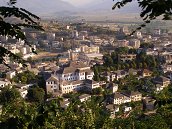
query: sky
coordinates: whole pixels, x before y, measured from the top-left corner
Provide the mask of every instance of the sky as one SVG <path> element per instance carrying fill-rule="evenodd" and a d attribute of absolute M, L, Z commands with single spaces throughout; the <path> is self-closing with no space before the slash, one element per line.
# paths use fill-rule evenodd
<path fill-rule="evenodd" d="M 106 1 L 104 0 L 61 0 L 67 2 L 68 2 L 73 5 L 76 6 L 83 6 L 88 4 L 92 2 L 95 3 L 96 1 L 96 3 L 100 1 L 101 2 L 102 1 Z M 6 4 L 8 0 L 0 0 L 0 4 L 2 5 L 6 5 Z M 26 0 L 28 1 L 30 0 Z M 32 1 L 33 0 L 31 0 L 31 1 Z M 57 0 L 57 1 L 58 1 L 59 0 Z M 111 0 L 112 1 L 114 0 Z M 109 0 L 109 1 L 110 1 L 110 0 Z"/>
<path fill-rule="evenodd" d="M 66 1 L 76 6 L 80 6 L 96 1 L 94 0 L 64 0 L 62 1 Z M 101 1 L 105 1 L 103 0 L 98 0 Z"/>

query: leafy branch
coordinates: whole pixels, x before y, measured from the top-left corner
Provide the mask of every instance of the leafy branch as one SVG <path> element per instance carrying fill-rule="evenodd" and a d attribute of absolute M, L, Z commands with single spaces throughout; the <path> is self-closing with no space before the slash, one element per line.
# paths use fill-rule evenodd
<path fill-rule="evenodd" d="M 7 36 L 12 38 L 15 37 L 16 39 L 20 39 L 25 41 L 26 45 L 27 43 L 31 48 L 31 43 L 30 45 L 28 41 L 22 30 L 22 28 L 31 28 L 39 30 L 43 30 L 42 26 L 40 26 L 38 21 L 41 19 L 37 16 L 28 11 L 23 8 L 19 8 L 13 5 L 18 1 L 16 0 L 10 0 L 8 3 L 9 6 L 8 7 L 4 6 L 0 6 L 0 35 L 3 36 Z M 25 62 L 23 59 L 19 59 L 19 57 L 15 56 L 16 55 L 12 53 L 3 47 L 0 47 L 0 63 L 3 63 L 7 65 L 4 61 L 5 61 L 4 57 L 6 56 L 13 57 L 18 63 L 22 63 L 22 65 L 24 61 Z M 10 23 L 5 20 L 7 18 L 15 18 L 19 20 L 21 21 L 17 23 Z M 34 53 L 35 53 L 33 49 L 32 49 Z"/>
<path fill-rule="evenodd" d="M 131 35 L 136 32 L 136 31 L 141 29 L 141 28 L 146 26 L 146 24 L 147 24 L 161 16 L 162 16 L 162 20 L 171 20 L 172 18 L 171 19 L 172 13 L 172 0 L 136 0 L 138 2 L 139 6 L 142 10 L 140 13 L 140 17 L 141 17 L 144 23 L 141 25 L 134 31 L 129 35 Z M 117 7 L 118 8 L 120 9 L 122 7 L 123 7 L 129 3 L 133 2 L 134 0 L 123 0 L 120 2 L 115 3 L 113 7 L 112 8 L 114 11 Z"/>

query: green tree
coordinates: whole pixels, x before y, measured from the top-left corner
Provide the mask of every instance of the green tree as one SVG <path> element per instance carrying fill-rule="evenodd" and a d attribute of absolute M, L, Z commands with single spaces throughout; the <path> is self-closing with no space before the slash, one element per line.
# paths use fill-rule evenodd
<path fill-rule="evenodd" d="M 92 92 L 93 94 L 98 95 L 102 94 L 104 92 L 101 90 L 104 90 L 100 87 L 93 89 Z"/>
<path fill-rule="evenodd" d="M 11 89 L 10 86 L 8 86 L 3 88 L 2 87 L 0 94 L 0 104 L 5 105 L 10 103 L 13 102 L 21 97 L 19 91 L 18 91 L 14 88 L 12 87 Z"/>
<path fill-rule="evenodd" d="M 143 64 L 141 63 L 139 63 L 138 66 L 138 68 L 143 68 Z"/>
<path fill-rule="evenodd" d="M 96 81 L 100 81 L 100 79 L 98 69 L 96 65 L 94 68 L 94 75 L 93 79 Z"/>
<path fill-rule="evenodd" d="M 33 87 L 35 88 L 30 88 L 28 91 L 27 97 L 29 101 L 33 102 L 37 102 L 40 103 L 44 101 L 45 93 L 44 89 L 37 87 Z"/>
<path fill-rule="evenodd" d="M 27 77 L 23 76 L 21 78 L 21 82 L 24 84 L 28 83 L 27 82 Z"/>
<path fill-rule="evenodd" d="M 144 67 L 142 68 L 148 68 L 147 64 L 144 62 L 142 66 Z"/>
<path fill-rule="evenodd" d="M 132 68 L 136 69 L 134 68 L 136 68 L 136 63 L 134 62 L 131 63 Z"/>
<path fill-rule="evenodd" d="M 17 83 L 21 83 L 26 84 L 33 83 L 37 81 L 38 83 L 39 78 L 41 82 L 41 79 L 34 74 L 34 73 L 30 71 L 26 71 L 22 73 L 18 73 L 12 80 Z"/>

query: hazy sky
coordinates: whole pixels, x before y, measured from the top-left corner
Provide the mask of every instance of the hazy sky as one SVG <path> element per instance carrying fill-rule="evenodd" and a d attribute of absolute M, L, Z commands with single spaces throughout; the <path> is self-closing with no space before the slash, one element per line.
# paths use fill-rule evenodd
<path fill-rule="evenodd" d="M 74 5 L 79 6 L 77 5 L 82 5 L 90 3 L 96 0 L 64 0 L 62 1 L 66 1 Z M 98 0 L 101 1 L 105 1 L 103 0 Z"/>

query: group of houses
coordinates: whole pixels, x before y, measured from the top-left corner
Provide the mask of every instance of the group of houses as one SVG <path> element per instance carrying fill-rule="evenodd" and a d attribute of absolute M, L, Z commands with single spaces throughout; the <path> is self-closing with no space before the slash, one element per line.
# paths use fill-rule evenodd
<path fill-rule="evenodd" d="M 61 67 L 61 68 L 53 73 L 46 81 L 46 85 L 47 93 L 51 93 L 56 94 L 60 93 L 63 94 L 77 91 L 82 90 L 87 90 L 91 91 L 92 89 L 100 87 L 100 83 L 93 80 L 94 73 L 89 66 L 81 62 L 72 62 L 67 66 Z"/>

